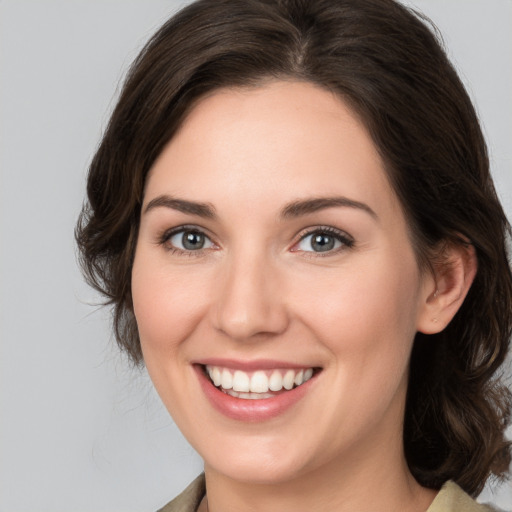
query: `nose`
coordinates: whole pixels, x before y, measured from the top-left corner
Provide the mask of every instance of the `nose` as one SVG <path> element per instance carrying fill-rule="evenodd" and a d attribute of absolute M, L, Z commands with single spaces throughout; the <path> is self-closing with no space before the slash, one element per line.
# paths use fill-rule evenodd
<path fill-rule="evenodd" d="M 216 329 L 235 340 L 243 341 L 282 334 L 290 323 L 278 269 L 263 257 L 252 256 L 233 258 L 227 262 L 218 275 L 218 293 L 215 298 L 213 319 Z"/>

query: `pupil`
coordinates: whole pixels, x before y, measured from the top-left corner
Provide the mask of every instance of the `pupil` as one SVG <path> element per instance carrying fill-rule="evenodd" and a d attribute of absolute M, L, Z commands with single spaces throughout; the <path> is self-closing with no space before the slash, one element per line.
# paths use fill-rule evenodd
<path fill-rule="evenodd" d="M 182 241 L 184 248 L 190 250 L 194 250 L 201 249 L 204 244 L 204 235 L 200 233 L 196 232 L 187 232 L 183 234 Z"/>
<path fill-rule="evenodd" d="M 313 237 L 312 242 L 312 246 L 314 250 L 318 252 L 322 252 L 330 250 L 334 248 L 335 241 L 333 237 L 325 234 L 318 234 Z"/>

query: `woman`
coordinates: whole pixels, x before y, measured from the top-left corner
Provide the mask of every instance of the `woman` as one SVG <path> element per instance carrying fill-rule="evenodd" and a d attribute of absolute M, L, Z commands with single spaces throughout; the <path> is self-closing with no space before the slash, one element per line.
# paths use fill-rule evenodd
<path fill-rule="evenodd" d="M 144 362 L 159 394 L 181 430 L 205 461 L 205 475 L 163 510 L 225 511 L 230 510 L 401 510 L 405 511 L 486 510 L 472 500 L 492 474 L 502 478 L 510 462 L 510 447 L 503 434 L 509 418 L 510 394 L 499 380 L 512 329 L 512 279 L 506 248 L 509 225 L 493 189 L 484 140 L 473 107 L 451 64 L 423 20 L 393 0 L 200 0 L 184 9 L 161 28 L 135 61 L 89 172 L 88 199 L 76 231 L 87 279 L 114 304 L 114 327 L 119 344 L 138 363 Z"/>

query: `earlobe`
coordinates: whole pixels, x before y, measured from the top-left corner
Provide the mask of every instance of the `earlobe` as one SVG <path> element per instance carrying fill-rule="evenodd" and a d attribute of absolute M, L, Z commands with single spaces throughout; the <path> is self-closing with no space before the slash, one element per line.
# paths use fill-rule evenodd
<path fill-rule="evenodd" d="M 469 244 L 449 244 L 444 247 L 441 256 L 433 266 L 433 275 L 426 281 L 418 323 L 417 330 L 425 334 L 435 334 L 441 332 L 450 322 L 461 306 L 473 282 L 478 266 L 476 253 L 473 245 Z"/>

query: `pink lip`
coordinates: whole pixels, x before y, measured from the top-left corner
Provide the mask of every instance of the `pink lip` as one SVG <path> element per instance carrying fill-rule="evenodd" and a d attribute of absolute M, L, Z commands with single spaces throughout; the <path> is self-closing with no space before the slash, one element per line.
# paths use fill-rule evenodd
<path fill-rule="evenodd" d="M 260 359 L 259 360 L 243 361 L 231 359 L 215 358 L 208 358 L 194 361 L 194 364 L 205 366 L 216 366 L 249 372 L 259 370 L 286 369 L 306 369 L 312 366 L 307 365 L 293 364 L 289 362 Z"/>
<path fill-rule="evenodd" d="M 235 420 L 247 422 L 259 422 L 269 420 L 282 414 L 303 398 L 308 392 L 316 380 L 315 376 L 303 384 L 291 390 L 276 395 L 270 398 L 256 400 L 244 399 L 233 397 L 223 392 L 213 385 L 209 378 L 204 374 L 203 367 L 195 363 L 194 368 L 198 376 L 200 384 L 206 396 L 214 408 L 223 415 Z M 222 360 L 222 364 L 218 364 L 219 360 L 216 363 L 208 362 L 209 364 L 237 369 L 244 369 L 249 372 L 248 366 L 254 368 L 253 363 L 247 364 L 232 361 L 230 365 L 226 360 Z M 272 362 L 272 366 L 257 366 L 258 369 L 273 368 L 297 368 L 297 366 L 283 365 L 283 362 Z"/>

